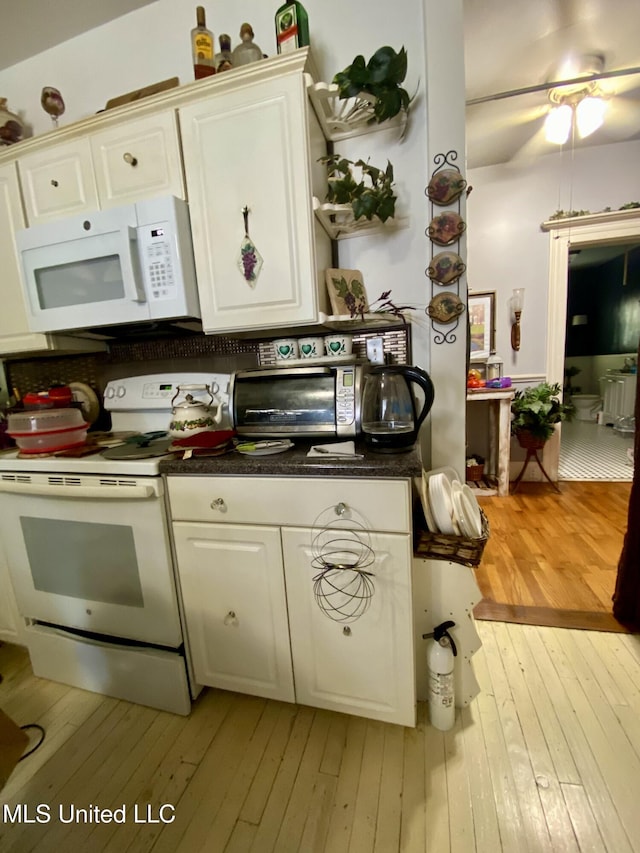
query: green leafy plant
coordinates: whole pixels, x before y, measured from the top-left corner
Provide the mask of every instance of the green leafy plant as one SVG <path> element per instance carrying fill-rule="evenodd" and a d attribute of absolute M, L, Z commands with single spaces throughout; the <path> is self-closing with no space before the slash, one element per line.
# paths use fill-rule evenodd
<path fill-rule="evenodd" d="M 572 419 L 575 409 L 572 404 L 563 402 L 561 396 L 561 389 L 559 383 L 551 384 L 545 382 L 523 390 L 516 391 L 511 404 L 511 410 L 513 417 L 511 423 L 511 434 L 516 435 L 521 431 L 528 432 L 533 436 L 544 441 L 548 440 L 553 434 L 555 425 L 561 421 Z"/>
<path fill-rule="evenodd" d="M 407 92 L 400 84 L 404 81 L 407 70 L 407 53 L 403 46 L 398 54 L 391 46 L 383 46 L 376 51 L 366 63 L 362 55 L 356 56 L 351 65 L 335 75 L 333 81 L 338 87 L 340 99 L 355 97 L 364 92 L 375 96 L 374 113 L 371 121 L 380 123 L 395 116 L 402 110 L 408 112 L 411 99 Z"/>
<path fill-rule="evenodd" d="M 386 169 L 382 170 L 362 160 L 352 161 L 335 154 L 320 158 L 320 162 L 326 165 L 329 180 L 326 201 L 335 204 L 350 204 L 356 221 L 362 217 L 370 221 L 375 215 L 383 222 L 395 215 L 395 205 L 397 197 L 393 190 L 394 173 L 392 164 L 388 161 Z M 353 173 L 354 167 L 361 171 L 362 179 L 357 181 Z"/>

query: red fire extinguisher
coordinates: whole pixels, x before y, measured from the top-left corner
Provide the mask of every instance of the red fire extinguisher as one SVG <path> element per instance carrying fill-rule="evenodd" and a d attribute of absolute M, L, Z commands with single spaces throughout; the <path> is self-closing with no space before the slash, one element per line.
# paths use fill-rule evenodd
<path fill-rule="evenodd" d="M 457 655 L 457 649 L 454 641 L 449 633 L 449 629 L 455 627 L 455 621 L 445 621 L 434 628 L 433 632 L 423 635 L 423 639 L 432 639 L 427 648 L 428 688 L 429 713 L 432 725 L 442 731 L 448 730 L 453 726 L 455 719 L 454 672 L 454 660 Z"/>

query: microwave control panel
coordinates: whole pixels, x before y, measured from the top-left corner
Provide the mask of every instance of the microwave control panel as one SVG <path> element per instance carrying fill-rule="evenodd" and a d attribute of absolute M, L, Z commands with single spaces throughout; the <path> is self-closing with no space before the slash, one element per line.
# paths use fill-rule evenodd
<path fill-rule="evenodd" d="M 146 292 L 150 301 L 175 300 L 176 284 L 172 244 L 168 223 L 157 223 L 151 226 L 145 226 L 139 229 L 140 253 Z"/>

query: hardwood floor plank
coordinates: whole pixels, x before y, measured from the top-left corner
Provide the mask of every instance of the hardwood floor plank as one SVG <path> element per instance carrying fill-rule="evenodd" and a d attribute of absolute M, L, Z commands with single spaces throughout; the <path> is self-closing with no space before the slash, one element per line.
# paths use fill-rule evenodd
<path fill-rule="evenodd" d="M 578 843 L 580 851 L 591 851 L 591 853 L 607 853 L 607 849 L 600 834 L 596 820 L 591 809 L 587 795 L 581 785 L 563 783 L 561 787 Z"/>
<path fill-rule="evenodd" d="M 306 851 L 324 851 L 326 842 L 333 803 L 337 786 L 337 777 L 320 773 L 317 777 L 314 787 L 311 793 L 311 800 L 307 808 L 307 817 L 298 849 L 302 853 Z"/>
<path fill-rule="evenodd" d="M 251 850 L 257 853 L 267 853 L 274 850 L 283 817 L 286 811 L 293 788 L 302 756 L 304 752 L 314 716 L 314 710 L 304 707 L 299 707 L 291 733 L 262 816 Z"/>
<path fill-rule="evenodd" d="M 348 852 L 363 757 L 367 727 L 367 721 L 363 718 L 350 717 L 347 728 L 347 732 L 343 756 L 332 810 L 327 838 L 326 849 L 332 853 L 341 853 Z"/>
<path fill-rule="evenodd" d="M 500 835 L 488 759 L 477 704 L 473 701 L 470 705 L 460 710 L 466 763 L 469 782 L 469 796 L 472 806 L 475 849 L 478 853 L 493 853 L 501 848 Z"/>
<path fill-rule="evenodd" d="M 427 723 L 424 733 L 425 767 L 425 792 L 426 798 L 425 821 L 425 828 L 426 850 L 451 851 L 450 818 L 447 782 L 445 740 L 445 734 Z"/>
<path fill-rule="evenodd" d="M 298 850 L 307 818 L 307 804 L 312 801 L 312 794 L 318 782 L 319 770 L 326 744 L 330 723 L 330 713 L 318 709 L 315 713 L 299 766 L 295 781 L 281 823 L 275 846 L 277 850 L 286 853 Z"/>
<path fill-rule="evenodd" d="M 390 850 L 399 850 L 400 846 L 404 759 L 404 737 L 405 729 L 400 726 L 385 727 L 379 800 L 378 799 L 374 851 L 378 853 L 385 853 Z"/>
<path fill-rule="evenodd" d="M 259 825 L 276 776 L 289 740 L 298 710 L 297 706 L 290 704 L 278 703 L 278 713 L 276 725 L 271 739 L 259 765 L 240 813 L 239 819 L 244 822 Z"/>
<path fill-rule="evenodd" d="M 464 746 L 465 744 L 462 729 L 462 716 L 457 713 L 455 723 L 452 729 L 446 732 L 444 736 L 446 771 L 447 798 L 449 805 L 449 825 L 450 847 L 452 853 L 465 853 L 475 845 L 472 807 Z"/>
<path fill-rule="evenodd" d="M 349 715 L 343 714 L 338 714 L 333 717 L 331 721 L 325 749 L 320 767 L 320 771 L 324 774 L 338 776 L 340 772 L 340 769 L 343 756 L 349 719 Z"/>
<path fill-rule="evenodd" d="M 419 701 L 417 709 L 417 725 L 415 729 L 405 729 L 403 741 L 404 752 L 403 763 L 402 798 L 401 831 L 401 850 L 412 851 L 424 851 L 426 846 L 425 823 L 425 813 L 427 800 L 425 778 L 425 730 L 428 725 L 427 714 L 427 704 Z"/>
<path fill-rule="evenodd" d="M 546 819 L 539 791 L 526 745 L 521 718 L 529 709 L 526 705 L 518 711 L 510 682 L 505 668 L 503 636 L 506 630 L 500 623 L 492 623 L 492 630 L 486 637 L 485 653 L 496 703 L 500 709 L 500 716 L 507 753 L 525 834 L 527 838 L 536 838 L 538 851 L 552 851 L 552 846 Z M 528 717 L 531 724 L 534 718 Z"/>
<path fill-rule="evenodd" d="M 364 752 L 362 761 L 355 805 L 349 850 L 353 853 L 362 853 L 373 850 L 375 841 L 376 819 L 382 769 L 382 764 L 384 741 L 384 725 L 376 721 L 367 721 Z"/>
<path fill-rule="evenodd" d="M 251 848 L 253 844 L 257 827 L 253 824 L 247 823 L 244 821 L 238 821 L 235 826 L 231 837 L 225 849 L 225 853 L 244 853 Z"/>

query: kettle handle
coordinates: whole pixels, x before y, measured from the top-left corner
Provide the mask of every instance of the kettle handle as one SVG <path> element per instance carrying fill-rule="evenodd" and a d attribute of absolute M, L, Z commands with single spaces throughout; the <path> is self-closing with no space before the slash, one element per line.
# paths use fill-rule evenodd
<path fill-rule="evenodd" d="M 195 390 L 204 390 L 210 395 L 210 401 L 206 405 L 213 404 L 214 396 L 220 388 L 214 381 L 213 386 L 214 390 L 213 391 L 209 385 L 205 384 L 190 384 L 178 385 L 174 396 L 171 401 L 172 406 L 182 391 Z"/>
<path fill-rule="evenodd" d="M 433 404 L 435 395 L 433 383 L 428 373 L 420 368 L 413 366 L 403 366 L 401 372 L 408 380 L 418 385 L 424 391 L 424 401 L 421 411 L 416 416 L 415 428 L 416 432 L 429 413 Z"/>

